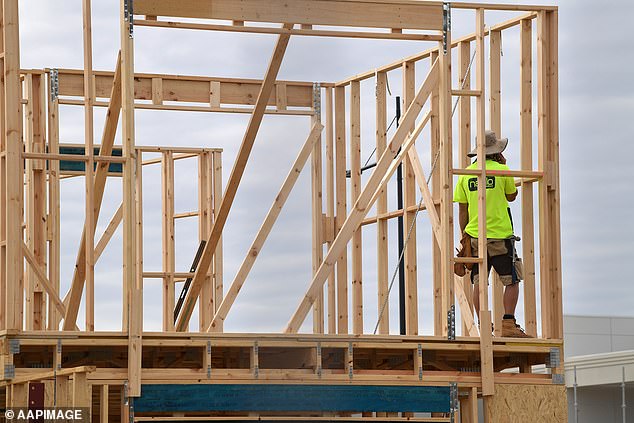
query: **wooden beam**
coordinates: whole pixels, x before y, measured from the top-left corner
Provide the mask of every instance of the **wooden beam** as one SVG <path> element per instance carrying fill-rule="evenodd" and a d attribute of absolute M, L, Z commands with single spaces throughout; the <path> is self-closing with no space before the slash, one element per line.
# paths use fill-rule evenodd
<path fill-rule="evenodd" d="M 443 329 L 446 323 L 446 314 L 443 314 L 443 307 L 441 266 L 440 237 L 435 235 L 432 230 L 432 267 L 434 331 L 434 335 L 439 336 L 443 336 Z M 439 113 L 439 90 L 437 86 L 432 93 L 431 99 L 430 148 L 430 155 L 432 158 L 432 162 L 437 160 L 440 156 L 440 136 Z M 431 183 L 431 187 L 433 202 L 438 216 L 440 216 L 440 167 L 434 169 L 430 169 L 432 176 Z M 429 59 L 433 62 L 438 59 L 438 52 L 436 50 Z"/>
<path fill-rule="evenodd" d="M 46 234 L 46 179 L 44 162 L 40 160 L 29 160 L 25 162 L 26 168 L 26 193 L 28 201 L 25 202 L 26 217 L 25 215 L 27 244 L 32 251 L 38 263 L 46 269 Z M 46 125 L 44 115 L 45 108 L 44 85 L 41 74 L 30 74 L 25 76 L 25 88 L 27 100 L 25 107 L 25 150 L 31 152 L 45 152 L 45 129 Z M 30 269 L 25 275 L 25 310 L 26 314 L 25 325 L 27 330 L 43 330 L 46 325 L 46 301 L 40 281 Z"/>
<path fill-rule="evenodd" d="M 489 87 L 490 91 L 489 96 L 489 128 L 494 131 L 498 137 L 502 137 L 501 112 L 501 48 L 502 44 L 501 31 L 491 31 L 489 35 Z M 502 330 L 502 321 L 505 313 L 503 301 L 504 291 L 504 287 L 496 271 L 492 270 L 493 318 L 495 336 L 501 336 Z"/>
<path fill-rule="evenodd" d="M 163 313 L 163 332 L 174 331 L 175 289 L 173 272 L 175 272 L 175 232 L 174 209 L 174 165 L 173 154 L 170 150 L 162 154 L 161 176 L 162 186 L 162 268 L 167 274 L 163 280 Z"/>
<path fill-rule="evenodd" d="M 344 38 L 357 39 L 377 39 L 398 40 L 421 41 L 441 41 L 442 35 L 432 34 L 390 32 L 390 33 L 374 31 L 328 30 L 321 29 L 305 28 L 286 30 L 279 28 L 256 26 L 235 26 L 223 24 L 216 24 L 198 23 L 174 21 L 161 21 L 143 20 L 135 19 L 134 23 L 138 26 L 198 30 L 229 32 L 265 34 L 283 34 L 288 33 L 289 35 Z"/>
<path fill-rule="evenodd" d="M 378 334 L 389 334 L 389 307 L 388 292 L 389 288 L 388 273 L 388 223 L 387 219 L 377 218 L 377 269 L 378 303 L 379 323 Z M 387 116 L 387 74 L 383 72 L 377 73 L 376 80 L 376 154 L 378 158 L 383 154 L 386 148 Z M 384 190 L 377 200 L 377 216 L 387 213 L 388 201 L 387 194 Z"/>
<path fill-rule="evenodd" d="M 350 104 L 350 136 L 351 190 L 351 202 L 356 203 L 361 192 L 361 117 L 360 82 L 353 82 L 351 85 Z M 352 266 L 352 279 L 351 283 L 352 293 L 352 334 L 363 334 L 363 291 L 362 262 L 362 229 L 360 225 L 354 232 L 352 239 L 352 252 L 351 256 Z"/>
<path fill-rule="evenodd" d="M 59 312 L 65 313 L 66 309 L 63 303 L 59 297 L 54 287 L 46 276 L 45 269 L 44 270 L 36 257 L 26 244 L 21 240 L 21 244 L 22 253 L 31 267 L 35 275 L 39 280 L 42 286 L 49 296 L 49 299 L 52 301 Z"/>
<path fill-rule="evenodd" d="M 459 126 L 459 162 L 461 168 L 465 168 L 470 164 L 470 160 L 467 155 L 471 148 L 472 131 L 471 122 L 471 97 L 461 97 L 459 100 L 458 116 Z M 471 42 L 465 41 L 458 45 L 459 52 L 458 57 L 459 80 L 461 90 L 470 90 L 471 86 L 471 78 L 472 72 L 470 71 L 471 55 Z M 473 320 L 473 287 L 469 275 L 465 275 L 462 279 L 463 288 L 467 302 L 469 306 L 468 311 L 471 315 L 471 320 Z M 461 309 L 461 314 L 463 333 L 469 333 L 469 329 L 466 324 L 465 317 L 466 310 Z"/>
<path fill-rule="evenodd" d="M 453 166 L 452 127 L 452 101 L 451 92 L 452 88 L 451 67 L 451 48 L 445 53 L 441 52 L 439 47 L 440 74 L 439 83 L 439 119 L 440 153 L 438 159 L 440 174 L 440 216 L 442 216 L 441 225 L 440 252 L 441 263 L 440 267 L 442 296 L 442 313 L 445 317 L 454 303 L 454 276 L 452 259 L 454 255 L 453 186 L 453 176 L 452 172 Z M 451 33 L 449 30 L 446 35 L 448 44 L 451 44 Z M 443 322 L 443 334 L 447 333 L 446 322 L 446 317 Z"/>
<path fill-rule="evenodd" d="M 205 152 L 198 156 L 198 214 L 198 232 L 199 242 L 206 241 L 206 238 L 213 224 L 213 214 L 214 210 L 213 203 L 213 153 Z M 199 299 L 199 325 L 200 331 L 204 331 L 212 321 L 215 310 L 213 272 L 211 268 L 203 282 Z M 174 215 L 175 219 L 179 215 Z"/>
<path fill-rule="evenodd" d="M 85 308 L 85 331 L 94 331 L 94 271 L 95 261 L 94 246 L 95 228 L 99 217 L 95 215 L 94 202 L 95 198 L 94 185 L 94 126 L 93 103 L 95 99 L 94 94 L 92 63 L 92 35 L 91 0 L 82 0 L 83 34 L 84 80 L 84 134 L 85 150 L 88 157 L 85 167 L 85 220 L 83 240 L 85 244 L 85 281 L 86 285 Z"/>
<path fill-rule="evenodd" d="M 396 1 L 384 2 L 353 0 L 296 0 L 289 2 L 282 0 L 270 0 L 266 4 L 258 0 L 243 0 L 238 3 L 232 0 L 136 0 L 134 13 L 140 15 L 227 20 L 235 21 L 266 22 L 276 23 L 289 22 L 300 24 L 363 27 L 398 28 L 442 30 L 442 2 L 428 2 Z"/>
<path fill-rule="evenodd" d="M 312 149 L 311 160 L 311 178 L 312 240 L 312 269 L 314 275 L 323 259 L 323 198 L 322 147 L 321 130 Z M 322 290 L 313 306 L 313 333 L 324 333 L 324 296 Z M 315 85 L 313 89 L 313 106 L 314 114 L 311 118 L 311 126 L 321 125 L 321 111 L 322 107 L 321 96 L 321 86 Z"/>
<path fill-rule="evenodd" d="M 136 161 L 135 135 L 134 96 L 134 41 L 132 37 L 131 19 L 126 17 L 127 0 L 120 0 L 120 9 L 121 81 L 122 144 L 123 148 L 122 155 L 126 160 L 123 166 L 123 193 L 122 197 L 123 207 L 123 284 L 122 288 L 124 301 L 123 331 L 127 330 L 128 362 L 128 397 L 138 397 L 141 393 L 141 383 L 142 329 L 143 325 L 142 302 L 142 272 L 139 272 L 139 252 L 141 243 L 137 243 L 137 208 L 140 202 L 137 191 L 137 178 L 142 178 L 136 171 L 141 168 L 142 160 Z"/>
<path fill-rule="evenodd" d="M 63 301 L 68 304 L 64 319 L 63 330 L 74 330 L 81 300 L 85 276 L 85 257 L 86 252 L 85 248 L 86 226 L 86 222 L 77 255 L 75 268 L 70 289 Z M 121 55 L 118 56 L 114 80 L 112 88 L 111 99 L 106 116 L 101 142 L 100 155 L 111 155 L 119 119 L 119 115 L 121 107 Z M 94 180 L 94 212 L 95 218 L 93 224 L 97 221 L 101 207 L 104 193 L 109 164 L 107 163 L 100 163 L 95 173 Z"/>
<path fill-rule="evenodd" d="M 225 105 L 242 106 L 255 104 L 262 81 L 257 79 L 235 78 L 226 78 L 210 76 L 205 76 L 141 73 L 135 73 L 134 79 L 134 100 L 153 101 L 145 106 L 156 106 L 155 109 L 169 109 L 169 106 L 160 102 L 193 103 L 200 103 L 207 106 L 218 107 Z M 83 100 L 84 71 L 75 69 L 59 69 L 59 93 L 63 101 L 74 98 Z M 287 106 L 307 108 L 312 107 L 312 82 L 280 80 L 276 82 L 276 87 L 282 85 L 286 86 L 286 98 Z M 107 100 L 110 99 L 114 77 L 114 73 L 110 71 L 102 71 L 94 70 L 94 79 L 95 97 Z M 276 106 L 277 102 L 276 92 L 272 92 L 267 102 L 267 106 Z M 105 102 L 101 101 L 94 104 L 101 107 Z M 134 107 L 141 108 L 142 103 L 137 103 Z M 22 73 L 29 73 L 24 69 Z"/>
<path fill-rule="evenodd" d="M 476 105 L 477 153 L 477 160 L 480 173 L 478 177 L 478 250 L 481 261 L 479 267 L 484 270 L 479 273 L 479 295 L 480 313 L 479 317 L 480 327 L 481 372 L 482 382 L 482 392 L 484 396 L 494 395 L 493 362 L 493 354 L 490 328 L 491 324 L 491 315 L 488 303 L 488 283 L 487 264 L 486 188 L 485 142 L 485 77 L 484 32 L 484 9 L 477 9 L 476 14 L 476 89 L 481 91 L 482 95 L 476 98 Z"/>
<path fill-rule="evenodd" d="M 4 279 L 5 323 L 5 329 L 21 330 L 23 326 L 23 294 L 24 284 L 21 246 L 22 238 L 23 206 L 23 161 L 20 156 L 22 149 L 22 115 L 20 77 L 19 73 L 20 65 L 18 0 L 4 0 L 2 4 L 2 35 L 4 43 L 4 48 L 2 62 L 4 66 L 4 103 L 3 107 L 4 121 L 2 138 L 0 143 L 4 148 L 3 166 L 4 186 L 4 204 L 6 228 L 1 260 L 5 267 L 3 274 Z"/>
<path fill-rule="evenodd" d="M 100 423 L 108 423 L 109 419 L 109 385 L 105 384 L 101 386 L 100 392 L 99 409 Z"/>
<path fill-rule="evenodd" d="M 334 159 L 335 155 L 334 150 L 334 137 L 333 106 L 333 87 L 326 88 L 325 113 L 326 118 L 325 123 L 326 141 L 326 219 L 330 222 L 329 226 L 333 233 L 332 237 L 328 239 L 327 248 L 330 248 L 331 244 L 334 239 L 335 223 L 335 188 Z M 327 296 L 328 312 L 328 333 L 333 334 L 337 333 L 337 328 L 336 283 L 335 274 L 333 271 L 328 278 Z"/>
<path fill-rule="evenodd" d="M 60 165 L 59 161 L 49 160 L 48 183 L 48 199 L 47 234 L 49 246 L 49 262 L 48 277 L 58 296 L 60 292 L 61 237 L 60 236 L 60 186 L 59 171 Z M 47 91 L 48 107 L 48 152 L 52 154 L 59 154 L 59 104 L 56 97 L 53 98 L 51 90 L 51 75 L 49 72 L 48 77 Z M 60 321 L 64 314 L 60 314 L 55 307 L 52 301 L 49 301 L 48 312 L 48 330 L 58 330 Z"/>
<path fill-rule="evenodd" d="M 346 157 L 346 129 L 345 124 L 346 120 L 345 87 L 337 87 L 335 91 L 335 142 L 336 154 L 335 161 L 336 205 L 335 234 L 339 233 L 346 219 L 347 213 L 347 199 L 346 188 L 347 184 L 346 171 L 347 166 Z M 342 334 L 348 334 L 348 299 L 347 274 L 348 270 L 347 259 L 347 249 L 343 249 L 341 254 L 337 261 L 336 275 L 337 281 L 337 333 Z M 332 248 L 332 242 L 329 247 Z"/>
<path fill-rule="evenodd" d="M 416 212 L 409 211 L 405 213 L 403 232 L 408 240 L 405 245 L 404 257 L 405 273 L 405 303 L 406 325 L 406 334 L 411 335 L 418 335 L 418 306 L 417 253 Z M 408 156 L 403 163 L 404 182 L 403 189 L 404 208 L 406 208 L 417 205 L 416 194 L 416 184 L 414 167 L 411 160 Z M 404 62 L 403 67 L 403 106 L 404 110 L 408 109 L 413 101 L 416 93 L 415 86 L 415 62 Z"/>
<path fill-rule="evenodd" d="M 214 313 L 218 312 L 224 297 L 224 286 L 223 242 L 222 236 L 214 253 L 213 264 L 214 305 Z M 213 170 L 213 182 L 212 187 L 213 191 L 212 195 L 213 199 L 213 218 L 211 223 L 212 225 L 219 211 L 223 196 L 222 167 L 222 152 L 219 150 L 212 152 Z M 224 331 L 222 322 L 215 328 L 220 332 Z"/>
<path fill-rule="evenodd" d="M 176 326 L 177 331 L 183 331 L 187 328 L 195 302 L 199 293 L 202 281 L 210 266 L 213 254 L 218 244 L 239 184 L 243 174 L 259 128 L 263 117 L 266 101 L 270 97 L 290 36 L 280 35 L 263 82 L 260 93 L 246 131 L 226 188 L 220 208 L 200 259 L 199 264 L 186 298 Z M 293 24 L 285 24 L 284 27 L 291 28 Z"/>
<path fill-rule="evenodd" d="M 97 262 L 120 224 L 122 220 L 123 214 L 123 205 L 121 204 L 118 208 L 114 214 L 95 247 L 95 262 Z"/>
<path fill-rule="evenodd" d="M 272 204 L 234 279 L 231 284 L 227 293 L 214 316 L 207 330 L 215 332 L 219 324 L 225 320 L 247 277 L 262 249 L 268 236 L 281 212 L 283 207 L 310 155 L 314 146 L 318 140 L 323 126 L 317 122 L 313 127 L 307 139 L 292 166 Z"/>
<path fill-rule="evenodd" d="M 389 147 L 380 158 L 375 169 L 349 215 L 341 228 L 317 273 L 315 275 L 306 294 L 289 322 L 285 331 L 290 334 L 298 331 L 316 297 L 316 293 L 322 286 L 328 274 L 332 269 L 337 257 L 341 254 L 354 231 L 380 193 L 376 190 L 387 181 L 388 172 L 397 169 L 393 164 L 400 162 L 406 152 L 404 148 L 396 155 L 403 144 L 412 125 L 423 106 L 438 78 L 438 67 L 436 63 L 432 66 L 428 76 L 418 92 L 415 99 L 403 117 L 401 125 L 392 138 Z M 417 135 L 416 131 L 422 130 L 422 126 L 418 125 L 413 135 Z M 410 147 L 416 137 L 409 136 Z"/>
<path fill-rule="evenodd" d="M 524 309 L 526 334 L 537 337 L 536 300 L 535 275 L 535 237 L 534 217 L 533 184 L 529 182 L 523 182 L 521 186 L 522 216 L 522 250 L 524 270 L 524 279 L 523 283 L 524 293 Z M 520 43 L 521 60 L 520 67 L 520 134 L 521 170 L 533 170 L 532 137 L 532 106 L 533 100 L 532 91 L 532 20 L 527 19 L 521 22 Z"/>

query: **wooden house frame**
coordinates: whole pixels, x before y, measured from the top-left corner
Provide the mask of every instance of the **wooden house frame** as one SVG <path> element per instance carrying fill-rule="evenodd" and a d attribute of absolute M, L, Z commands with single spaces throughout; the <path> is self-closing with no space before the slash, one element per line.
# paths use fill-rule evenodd
<path fill-rule="evenodd" d="M 548 412 L 562 420 L 563 347 L 559 202 L 557 7 L 403 0 L 121 0 L 121 48 L 113 73 L 92 70 L 91 0 L 83 0 L 84 69 L 21 70 L 17 0 L 2 0 L 0 110 L 0 358 L 2 393 L 8 407 L 27 406 L 31 390 L 42 390 L 42 405 L 91 407 L 91 421 L 299 420 L 450 421 L 477 422 L 478 398 L 484 398 L 485 415 L 491 422 L 518 411 L 503 408 L 506 396 L 520 392 L 532 413 Z M 488 175 L 513 176 L 521 192 L 523 258 L 525 263 L 524 308 L 527 332 L 536 338 L 522 341 L 499 337 L 502 315 L 502 285 L 493 283 L 491 301 L 487 289 L 480 289 L 480 327 L 497 327 L 496 336 L 477 328 L 469 279 L 454 277 L 453 264 L 459 260 L 486 266 L 487 257 L 455 259 L 453 189 L 456 175 L 473 175 L 483 182 Z M 299 175 L 310 157 L 313 278 L 284 330 L 276 334 L 224 333 L 223 323 Z M 264 114 L 311 116 L 306 139 L 232 283 L 223 283 L 222 234 Z M 277 40 L 263 80 L 134 73 L 134 29 L 140 27 L 272 34 Z M 419 41 L 428 48 L 417 54 L 338 82 L 279 81 L 277 77 L 290 36 L 338 37 Z M 135 109 L 251 114 L 242 143 L 223 189 L 221 149 L 135 145 Z M 466 170 L 473 135 L 483 140 L 486 127 L 501 133 L 500 56 L 503 31 L 520 26 L 520 169 L 508 171 Z M 119 225 L 123 228 L 122 331 L 95 332 L 95 265 Z M 70 290 L 60 293 L 60 183 L 77 174 L 85 178 L 85 223 Z M 202 411 L 185 402 L 165 405 L 168 391 L 199 400 L 232 392 L 236 385 L 243 392 L 287 394 L 289 389 L 329 399 L 332 408 L 303 404 L 299 396 L 294 408 L 227 408 L 229 402 Z M 143 266 L 143 168 L 160 164 L 162 177 L 162 271 L 147 271 Z M 402 216 L 408 239 L 402 254 L 405 267 L 405 335 L 389 332 L 388 220 Z M 427 213 L 432 231 L 433 334 L 420 334 L 415 220 L 419 212 Z M 377 225 L 378 335 L 365 333 L 363 298 L 363 226 Z M 361 178 L 361 82 L 370 80 L 376 86 L 376 165 L 364 185 Z M 201 244 L 197 264 L 189 272 L 177 271 L 174 262 L 174 220 L 197 217 Z M 174 211 L 174 160 L 197 160 L 199 210 L 176 215 Z M 161 279 L 163 286 L 163 332 L 143 331 L 143 285 L 146 279 Z M 85 110 L 85 141 L 81 146 L 61 143 L 59 105 L 77 105 Z M 387 77 L 394 70 L 402 76 L 404 112 L 395 131 L 388 136 Z M 109 177 L 122 181 L 122 202 L 101 236 L 95 230 Z M 402 162 L 404 178 L 404 209 L 389 211 L 385 186 Z M 451 38 L 451 10 L 473 10 L 475 17 L 473 34 L 457 39 Z M 101 139 L 94 141 L 93 107 L 108 107 Z M 175 320 L 175 283 L 188 278 L 192 281 Z M 504 10 L 517 15 L 510 20 L 485 26 L 485 12 Z M 414 144 L 429 141 L 431 167 L 425 170 Z M 351 409 L 345 398 L 367 394 L 372 401 Z M 82 296 L 86 313 L 84 331 L 77 327 Z M 379 402 L 376 395 L 402 400 L 400 407 Z M 313 333 L 298 333 L 311 312 Z M 453 99 L 459 99 L 457 127 L 452 120 Z M 196 306 L 199 314 L 198 332 L 189 320 Z M 120 116 L 122 145 L 113 145 Z M 533 364 L 549 367 L 547 374 L 532 373 Z M 480 210 L 485 209 L 486 190 L 479 189 Z M 434 412 L 433 417 L 412 417 L 418 411 Z M 539 125 L 533 134 L 534 103 Z M 537 318 L 537 290 L 540 294 L 541 317 Z M 427 76 L 417 86 L 416 71 Z M 478 158 L 484 157 L 484 145 L 478 145 Z M 351 389 L 337 396 L 332 390 Z M 487 231 L 481 217 L 480 234 Z M 452 66 L 452 51 L 459 61 Z"/>

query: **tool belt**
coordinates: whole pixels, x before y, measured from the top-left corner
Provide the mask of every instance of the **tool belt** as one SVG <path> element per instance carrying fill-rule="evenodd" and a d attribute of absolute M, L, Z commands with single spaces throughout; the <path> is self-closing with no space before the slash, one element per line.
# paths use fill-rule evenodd
<path fill-rule="evenodd" d="M 464 233 L 460 241 L 461 247 L 456 249 L 457 251 L 457 257 L 472 257 L 471 236 L 466 233 Z M 467 269 L 472 271 L 473 264 L 458 263 L 454 263 L 454 273 L 461 277 L 465 275 Z"/>

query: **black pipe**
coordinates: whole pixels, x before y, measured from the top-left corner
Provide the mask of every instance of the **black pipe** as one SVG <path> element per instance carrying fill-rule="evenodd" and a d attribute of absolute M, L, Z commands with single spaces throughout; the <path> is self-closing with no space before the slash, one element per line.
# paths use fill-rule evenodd
<path fill-rule="evenodd" d="M 400 329 L 400 335 L 406 335 L 405 290 L 405 269 L 404 260 L 399 261 L 399 307 Z M 404 210 L 403 199 L 403 179 L 402 162 L 397 169 L 397 210 Z M 404 223 L 403 214 L 398 217 L 398 252 L 397 259 L 400 255 L 404 248 Z M 398 129 L 401 116 L 401 108 L 400 97 L 396 96 L 396 126 Z"/>

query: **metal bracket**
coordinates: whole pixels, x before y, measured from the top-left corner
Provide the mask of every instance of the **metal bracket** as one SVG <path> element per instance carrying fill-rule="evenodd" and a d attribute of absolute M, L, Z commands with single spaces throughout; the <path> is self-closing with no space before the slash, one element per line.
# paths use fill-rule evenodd
<path fill-rule="evenodd" d="M 348 363 L 349 369 L 348 371 L 349 379 L 353 380 L 354 368 L 354 361 L 353 350 L 353 346 L 352 342 L 349 342 L 348 351 Z"/>
<path fill-rule="evenodd" d="M 58 69 L 54 68 L 49 70 L 50 80 L 50 87 L 51 101 L 54 102 L 58 99 L 59 95 L 59 73 Z"/>
<path fill-rule="evenodd" d="M 560 349 L 556 347 L 552 347 L 546 361 L 546 367 L 551 369 L 559 367 L 560 363 Z"/>
<path fill-rule="evenodd" d="M 208 357 L 211 357 L 211 350 L 212 352 L 211 345 L 211 341 L 208 340 L 207 343 L 206 349 L 206 353 Z M 210 379 L 211 377 L 211 360 L 209 360 L 209 364 L 207 366 L 207 379 Z"/>
<path fill-rule="evenodd" d="M 129 405 L 128 388 L 128 381 L 124 381 L 123 388 L 123 402 L 125 406 Z"/>
<path fill-rule="evenodd" d="M 422 380 L 423 375 L 422 358 L 422 345 L 420 344 L 418 344 L 417 348 L 417 352 L 418 356 L 421 360 L 421 367 L 419 368 L 418 375 L 419 380 Z"/>
<path fill-rule="evenodd" d="M 452 382 L 449 384 L 450 390 L 450 420 L 452 423 L 455 422 L 455 416 L 459 409 L 459 395 L 458 386 L 456 382 Z"/>
<path fill-rule="evenodd" d="M 443 5 L 443 54 L 446 55 L 448 50 L 448 35 L 451 30 L 451 6 L 450 2 L 444 2 Z"/>
<path fill-rule="evenodd" d="M 452 341 L 456 339 L 455 315 L 455 305 L 452 305 L 447 313 L 447 327 L 448 333 L 447 331 L 448 340 Z"/>
<path fill-rule="evenodd" d="M 552 374 L 552 380 L 553 384 L 558 385 L 564 385 L 565 383 L 565 376 L 562 374 L 554 374 L 556 373 Z"/>
<path fill-rule="evenodd" d="M 313 86 L 313 111 L 315 116 L 319 118 L 321 117 L 321 84 L 319 83 L 314 83 Z"/>
<path fill-rule="evenodd" d="M 5 364 L 4 369 L 3 379 L 13 379 L 15 376 L 15 366 L 12 364 Z"/>
<path fill-rule="evenodd" d="M 129 419 L 129 423 L 135 423 L 134 412 L 134 398 L 130 398 L 128 399 L 129 405 Z"/>
<path fill-rule="evenodd" d="M 318 378 L 322 378 L 322 352 L 321 343 L 319 342 L 318 341 L 316 349 L 317 359 L 317 368 L 316 370 Z"/>
<path fill-rule="evenodd" d="M 254 351 L 254 356 L 258 357 L 258 364 L 257 362 L 254 366 L 254 375 L 255 379 L 258 379 L 259 377 L 259 346 L 257 341 L 255 341 L 254 344 L 254 348 L 253 353 Z"/>
<path fill-rule="evenodd" d="M 56 352 L 57 353 L 61 356 L 62 350 L 62 341 L 61 339 L 57 339 Z M 61 358 L 56 364 L 57 371 L 61 369 Z"/>
<path fill-rule="evenodd" d="M 124 0 L 124 20 L 128 23 L 129 33 L 129 38 L 133 39 L 133 33 L 134 21 L 133 14 L 134 16 L 133 0 Z"/>
<path fill-rule="evenodd" d="M 19 339 L 10 339 L 9 342 L 9 354 L 19 354 L 20 352 L 20 343 Z"/>

